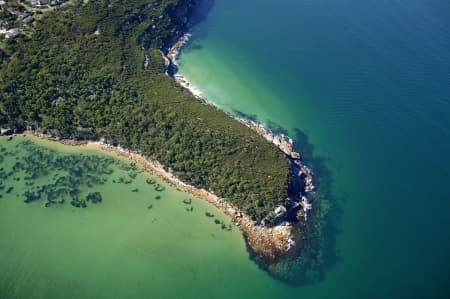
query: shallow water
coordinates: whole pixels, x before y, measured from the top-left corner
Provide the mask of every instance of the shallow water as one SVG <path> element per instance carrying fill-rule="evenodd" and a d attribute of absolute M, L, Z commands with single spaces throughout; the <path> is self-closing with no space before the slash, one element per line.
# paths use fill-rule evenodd
<path fill-rule="evenodd" d="M 25 192 L 32 187 L 24 184 L 25 173 L 15 173 L 9 179 L 3 180 L 0 201 L 0 298 L 196 298 L 230 298 L 239 288 L 226 287 L 228 281 L 237 271 L 244 277 L 258 277 L 270 285 L 271 279 L 249 261 L 242 235 L 235 226 L 229 232 L 213 222 L 216 218 L 229 225 L 230 220 L 218 210 L 201 200 L 180 192 L 158 179 L 138 170 L 136 178 L 129 184 L 117 183 L 121 177 L 129 177 L 129 161 L 116 157 L 110 162 L 113 173 L 105 177 L 107 181 L 102 185 L 78 186 L 82 195 L 94 191 L 100 192 L 103 199 L 101 203 L 93 204 L 88 202 L 87 208 L 76 208 L 68 202 L 44 207 L 45 197 L 27 204 L 23 202 Z M 111 156 L 100 151 L 62 145 L 27 136 L 7 141 L 5 137 L 0 137 L 0 146 L 6 149 L 1 156 L 6 157 L 0 165 L 7 173 L 15 163 L 37 148 L 56 159 L 66 159 L 83 154 L 85 158 L 111 160 Z M 55 177 L 67 176 L 66 170 L 56 170 L 36 179 L 36 184 L 50 183 Z M 163 192 L 154 191 L 154 186 L 147 183 L 147 179 L 153 179 L 166 188 Z M 192 199 L 191 205 L 181 202 L 188 198 Z M 213 213 L 215 218 L 206 217 L 206 211 Z M 11 186 L 15 188 L 9 194 L 5 191 Z M 193 212 L 185 211 L 192 206 Z M 138 192 L 131 191 L 138 187 Z"/>
<path fill-rule="evenodd" d="M 180 56 L 180 71 L 202 89 L 208 97 L 228 111 L 238 110 L 253 115 L 267 124 L 271 121 L 286 129 L 296 140 L 306 160 L 316 171 L 320 189 L 333 203 L 331 226 L 327 233 L 329 244 L 324 276 L 314 284 L 292 287 L 271 278 L 249 260 L 241 233 L 235 228 L 230 232 L 223 231 L 203 214 L 209 210 L 222 220 L 229 221 L 219 211 L 198 199 L 193 199 L 194 212 L 187 212 L 182 200 L 188 196 L 167 186 L 160 200 L 156 200 L 157 193 L 146 182 L 148 175 L 139 173 L 130 185 L 113 183 L 113 179 L 129 175 L 113 164 L 114 172 L 103 185 L 94 187 L 103 197 L 102 203 L 78 209 L 67 203 L 44 208 L 44 200 L 27 204 L 23 203 L 23 189 L 18 187 L 8 194 L 1 190 L 0 209 L 0 298 L 362 298 L 447 298 L 449 293 L 450 199 L 445 188 L 450 178 L 448 153 L 450 149 L 450 61 L 449 6 L 446 0 L 379 1 L 342 0 L 338 1 L 257 1 L 217 0 L 208 18 L 194 29 L 193 45 Z M 63 146 L 33 139 L 34 143 L 68 154 L 105 155 L 100 152 Z M 9 142 L 0 137 L 0 145 L 12 149 L 22 140 L 18 137 Z M 23 179 L 19 182 L 9 180 L 4 185 L 24 186 Z M 85 195 L 90 187 L 80 186 Z"/>
<path fill-rule="evenodd" d="M 203 91 L 205 96 L 229 112 L 240 111 L 272 127 L 285 129 L 294 137 L 306 161 L 316 170 L 320 190 L 332 201 L 333 209 L 327 234 L 329 245 L 326 255 L 328 262 L 318 282 L 293 289 L 285 288 L 279 295 L 295 295 L 300 298 L 447 298 L 449 293 L 450 239 L 449 195 L 445 187 L 450 178 L 450 117 L 450 7 L 448 1 L 360 1 L 352 0 L 330 1 L 258 1 L 216 0 L 208 18 L 194 29 L 192 41 L 179 58 L 180 72 Z M 269 291 L 264 298 L 274 297 L 278 293 Z"/>

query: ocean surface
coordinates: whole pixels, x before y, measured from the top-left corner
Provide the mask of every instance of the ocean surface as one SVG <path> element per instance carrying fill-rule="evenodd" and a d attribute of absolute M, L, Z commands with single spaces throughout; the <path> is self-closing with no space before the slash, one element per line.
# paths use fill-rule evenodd
<path fill-rule="evenodd" d="M 215 218 L 227 225 L 231 224 L 230 219 L 220 211 L 202 200 L 181 192 L 139 168 L 132 170 L 128 160 L 93 149 L 66 146 L 38 139 L 32 136 L 18 136 L 9 141 L 4 137 L 0 137 L 0 219 L 0 298 L 158 298 L 231 298 L 237 289 L 225 288 L 216 296 L 218 284 L 225 286 L 236 270 L 249 279 L 256 277 L 270 285 L 271 280 L 248 259 L 242 235 L 236 226 L 229 231 L 214 223 Z M 79 198 L 83 198 L 90 192 L 100 192 L 103 202 L 95 204 L 88 202 L 86 208 L 75 208 L 70 203 L 72 197 L 68 194 L 57 195 L 55 203 L 46 208 L 47 196 L 45 192 L 63 189 L 61 178 L 88 178 L 87 183 L 68 184 L 80 190 Z M 24 204 L 24 193 L 33 192 L 49 184 L 59 187 L 46 187 L 39 200 Z M 155 191 L 156 184 L 165 187 L 164 191 Z M 107 173 L 99 173 L 96 168 L 107 169 Z M 206 217 L 205 212 L 213 213 L 215 217 Z M 65 203 L 59 203 L 64 197 Z"/>
<path fill-rule="evenodd" d="M 331 201 L 332 209 L 327 230 L 326 262 L 321 275 L 314 283 L 292 286 L 272 278 L 249 259 L 242 234 L 236 227 L 227 232 L 204 214 L 209 211 L 226 224 L 230 221 L 219 211 L 201 200 L 180 192 L 129 164 L 126 160 L 94 150 L 64 146 L 30 137 L 0 138 L 2 178 L 0 193 L 0 298 L 359 298 L 448 298 L 450 293 L 450 195 L 446 188 L 450 178 L 450 11 L 450 2 L 443 0 L 366 0 L 298 0 L 260 1 L 215 0 L 207 18 L 193 28 L 193 38 L 179 59 L 180 72 L 203 91 L 205 96 L 227 111 L 244 113 L 277 130 L 286 130 L 295 140 L 307 163 L 315 170 L 319 190 Z M 79 186 L 80 197 L 92 192 L 101 192 L 103 201 L 85 208 L 74 208 L 68 200 L 44 208 L 45 199 L 25 204 L 23 193 L 67 175 L 69 170 L 59 165 L 70 165 L 70 174 L 84 183 Z M 17 162 L 36 155 L 47 157 L 50 162 L 32 184 L 26 171 L 13 171 Z M 90 172 L 76 168 L 77 159 L 91 161 Z M 99 174 L 93 163 L 103 163 L 109 172 Z M 148 179 L 166 188 L 158 193 Z M 182 202 L 188 198 L 193 202 L 189 205 Z"/>
<path fill-rule="evenodd" d="M 321 191 L 326 193 L 333 206 L 328 251 L 329 262 L 324 271 L 324 277 L 317 283 L 293 289 L 267 290 L 265 298 L 285 297 L 300 298 L 450 298 L 450 194 L 447 188 L 450 175 L 450 2 L 443 0 L 370 0 L 366 1 L 350 0 L 325 1 L 321 0 L 240 1 L 236 0 L 216 0 L 206 20 L 194 28 L 192 41 L 179 58 L 179 71 L 203 91 L 204 96 L 229 112 L 238 111 L 254 117 L 272 128 L 284 128 L 294 138 L 307 163 L 316 171 Z"/>

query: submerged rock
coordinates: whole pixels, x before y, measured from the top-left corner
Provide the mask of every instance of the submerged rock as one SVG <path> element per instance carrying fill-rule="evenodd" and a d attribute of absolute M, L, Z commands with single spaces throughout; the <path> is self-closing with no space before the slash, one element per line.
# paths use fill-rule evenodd
<path fill-rule="evenodd" d="M 100 192 L 92 192 L 94 193 L 89 193 L 86 197 L 86 201 L 90 201 L 95 204 L 98 203 L 102 202 L 102 200 L 103 200 Z"/>
<path fill-rule="evenodd" d="M 155 188 L 156 191 L 161 192 L 165 190 L 165 187 L 159 184 L 157 184 Z"/>
<path fill-rule="evenodd" d="M 155 180 L 151 179 L 146 179 L 146 183 L 150 185 L 154 184 L 157 182 Z"/>
<path fill-rule="evenodd" d="M 24 195 L 25 195 L 26 198 L 25 198 L 24 202 L 26 203 L 30 203 L 32 202 L 40 199 L 40 195 L 39 193 L 37 194 L 33 192 L 27 191 L 26 191 Z"/>
<path fill-rule="evenodd" d="M 79 208 L 81 204 L 80 200 L 78 199 L 72 199 L 70 203 L 71 205 L 77 208 Z"/>

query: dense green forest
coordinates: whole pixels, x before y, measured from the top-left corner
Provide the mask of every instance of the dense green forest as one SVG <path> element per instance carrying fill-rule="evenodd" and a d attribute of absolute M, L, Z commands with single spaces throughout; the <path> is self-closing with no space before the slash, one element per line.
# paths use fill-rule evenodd
<path fill-rule="evenodd" d="M 289 162 L 277 148 L 249 129 L 240 124 L 222 112 L 197 100 L 165 74 L 166 68 L 161 52 L 186 29 L 189 14 L 194 2 L 190 0 L 127 1 L 123 0 L 88 1 L 77 1 L 48 13 L 34 24 L 33 34 L 28 36 L 23 34 L 14 39 L 8 39 L 0 50 L 0 127 L 24 128 L 28 127 L 64 138 L 87 139 L 96 140 L 103 138 L 109 143 L 140 152 L 160 162 L 181 179 L 198 187 L 207 189 L 228 200 L 240 208 L 255 220 L 271 223 L 275 207 L 287 204 L 286 191 L 289 175 Z"/>

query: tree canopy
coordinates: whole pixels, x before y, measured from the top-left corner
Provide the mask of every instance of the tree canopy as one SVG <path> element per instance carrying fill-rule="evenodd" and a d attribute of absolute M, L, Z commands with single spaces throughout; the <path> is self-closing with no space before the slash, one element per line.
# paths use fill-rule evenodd
<path fill-rule="evenodd" d="M 34 33 L 7 40 L 0 52 L 0 127 L 29 127 L 65 138 L 97 140 L 102 137 L 109 143 L 140 152 L 149 157 L 158 161 L 182 180 L 197 187 L 212 191 L 238 207 L 256 221 L 266 220 L 270 224 L 275 207 L 287 204 L 286 191 L 289 178 L 289 163 L 279 149 L 254 132 L 213 107 L 200 102 L 167 75 L 161 51 L 186 29 L 188 17 L 194 1 L 186 0 L 133 1 L 117 0 L 101 0 L 87 2 L 77 1 L 49 12 L 34 24 Z"/>

